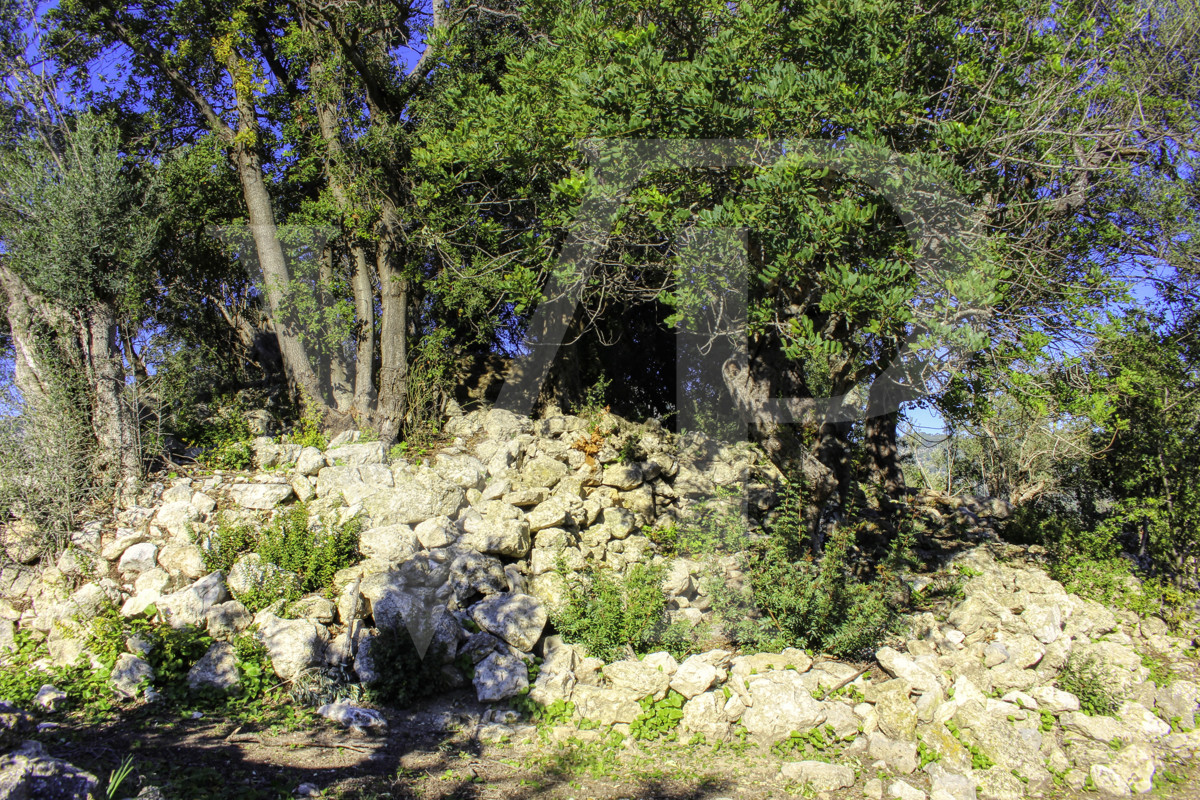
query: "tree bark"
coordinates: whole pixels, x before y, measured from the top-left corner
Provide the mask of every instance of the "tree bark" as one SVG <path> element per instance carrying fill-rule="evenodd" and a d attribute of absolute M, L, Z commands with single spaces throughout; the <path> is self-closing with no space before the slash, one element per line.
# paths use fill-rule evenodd
<path fill-rule="evenodd" d="M 137 445 L 136 421 L 126 397 L 124 377 L 125 373 L 117 340 L 116 314 L 112 303 L 97 300 L 83 313 L 79 322 L 79 332 L 82 348 L 86 356 L 86 371 L 92 402 L 91 425 L 99 448 L 103 466 L 121 479 L 140 478 L 141 460 Z"/>
<path fill-rule="evenodd" d="M 902 471 L 899 466 L 898 456 L 897 428 L 901 388 L 885 373 L 877 378 L 872 384 L 869 394 L 864 436 L 869 463 L 870 481 L 880 488 L 886 501 L 893 502 L 900 499 L 906 489 Z"/>
<path fill-rule="evenodd" d="M 284 298 L 290 279 L 270 197 L 262 175 L 260 159 L 250 148 L 238 145 L 235 158 L 247 208 L 251 230 L 264 280 L 264 288 L 286 374 L 295 391 L 299 392 L 306 400 L 328 410 L 328 404 L 322 394 L 306 348 L 285 311 Z"/>
<path fill-rule="evenodd" d="M 761 446 L 773 463 L 791 480 L 799 479 L 803 482 L 804 501 L 803 518 L 810 537 L 816 536 L 822 510 L 839 486 L 833 472 L 804 445 L 799 428 L 801 423 L 815 421 L 816 403 L 804 397 L 801 382 L 793 376 L 784 374 L 788 367 L 777 360 L 756 357 L 752 352 L 748 363 L 727 362 L 722 370 L 726 387 L 749 424 L 750 438 Z M 787 419 L 780 412 L 781 406 L 787 413 Z"/>
<path fill-rule="evenodd" d="M 396 263 L 401 255 L 397 246 L 400 226 L 397 212 L 391 201 L 384 199 L 380 239 L 377 252 L 377 271 L 379 276 L 381 303 L 381 329 L 380 342 L 381 360 L 378 411 L 378 428 L 382 439 L 387 442 L 394 441 L 399 435 L 407 409 L 408 379 L 407 345 L 408 341 L 408 298 L 409 284 Z"/>
<path fill-rule="evenodd" d="M 328 385 L 334 406 L 339 413 L 348 414 L 352 408 L 354 395 L 350 382 L 350 368 L 342 343 L 337 343 L 330 356 L 327 372 Z M 319 280 L 320 284 L 318 296 L 322 307 L 327 308 L 335 302 L 329 291 L 335 280 L 335 265 L 339 255 L 334 245 L 329 244 L 321 255 Z"/>

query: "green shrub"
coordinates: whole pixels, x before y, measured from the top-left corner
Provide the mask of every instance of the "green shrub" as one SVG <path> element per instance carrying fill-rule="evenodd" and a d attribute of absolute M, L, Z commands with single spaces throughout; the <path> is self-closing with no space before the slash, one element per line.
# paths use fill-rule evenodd
<path fill-rule="evenodd" d="M 359 559 L 358 545 L 362 522 L 355 518 L 340 526 L 323 523 L 310 527 L 307 505 L 296 504 L 277 513 L 271 523 L 257 530 L 249 525 L 231 525 L 222 520 L 209 538 L 205 554 L 206 567 L 211 571 L 228 570 L 241 555 L 252 552 L 257 553 L 264 561 L 275 565 L 296 576 L 295 581 L 283 576 L 268 579 L 253 592 L 240 594 L 238 599 L 252 611 L 261 609 L 278 599 L 295 600 L 307 593 L 317 592 L 329 587 L 336 572 L 355 563 Z"/>
<path fill-rule="evenodd" d="M 286 441 L 305 447 L 315 447 L 322 450 L 327 449 L 328 441 L 322 430 L 324 419 L 324 411 L 319 404 L 305 399 L 301 404 L 301 413 L 290 434 L 284 437 Z"/>
<path fill-rule="evenodd" d="M 583 645 L 590 655 L 610 661 L 623 656 L 627 646 L 637 653 L 649 652 L 658 646 L 667 599 L 662 589 L 663 567 L 635 563 L 624 576 L 605 568 L 588 570 L 568 582 L 565 601 L 560 611 L 552 615 L 554 625 L 567 641 Z"/>
<path fill-rule="evenodd" d="M 192 419 L 183 422 L 178 436 L 186 445 L 198 447 L 202 453 L 199 460 L 205 466 L 216 469 L 244 470 L 251 468 L 253 461 L 252 433 L 246 419 L 244 406 L 240 398 L 225 396 L 216 401 L 217 412 L 204 420 Z"/>
<path fill-rule="evenodd" d="M 852 526 L 837 526 L 831 535 L 819 560 L 810 557 L 799 539 L 798 526 L 773 528 L 767 541 L 752 549 L 746 565 L 752 603 L 762 616 L 733 626 L 735 638 L 764 651 L 793 646 L 843 656 L 856 656 L 871 650 L 892 629 L 897 618 L 898 599 L 902 594 L 896 562 L 905 543 L 898 539 L 892 559 L 880 565 L 873 580 L 864 581 L 854 577 L 850 558 L 857 534 Z"/>
<path fill-rule="evenodd" d="M 276 516 L 271 525 L 264 529 L 255 549 L 263 559 L 300 576 L 300 589 L 305 593 L 319 591 L 330 585 L 336 572 L 355 563 L 359 556 L 358 549 L 361 521 L 355 518 L 340 526 L 322 525 L 315 530 L 310 529 L 307 507 L 297 503 Z"/>
<path fill-rule="evenodd" d="M 1079 699 L 1082 712 L 1089 715 L 1111 715 L 1119 708 L 1120 700 L 1112 685 L 1111 678 L 1103 669 L 1095 657 L 1091 655 L 1084 657 L 1072 654 L 1057 678 L 1058 688 L 1075 695 Z"/>

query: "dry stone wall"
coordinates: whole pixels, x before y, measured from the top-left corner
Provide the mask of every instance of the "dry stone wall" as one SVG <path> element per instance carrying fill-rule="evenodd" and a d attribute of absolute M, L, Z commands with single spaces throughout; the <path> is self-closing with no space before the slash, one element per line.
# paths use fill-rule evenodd
<path fill-rule="evenodd" d="M 393 459 L 381 444 L 347 433 L 324 450 L 257 439 L 257 472 L 198 475 L 152 486 L 106 521 L 87 525 L 52 568 L 15 564 L 0 572 L 0 645 L 19 625 L 46 639 L 51 660 L 68 664 L 85 655 L 86 622 L 111 603 L 127 618 L 155 614 L 166 624 L 204 627 L 216 641 L 187 677 L 194 689 L 234 688 L 239 680 L 230 641 L 252 626 L 282 680 L 336 664 L 370 683 L 388 668 L 371 654 L 380 629 L 406 629 L 452 684 L 472 685 L 480 701 L 497 702 L 523 695 L 542 705 L 569 708 L 574 718 L 630 731 L 652 702 L 681 697 L 679 732 L 711 743 L 750 739 L 784 754 L 783 776 L 826 792 L 857 785 L 873 797 L 1008 800 L 1056 783 L 1124 795 L 1148 791 L 1167 760 L 1193 756 L 1200 743 L 1194 729 L 1198 692 L 1185 640 L 1171 636 L 1162 622 L 1120 613 L 1068 593 L 1034 564 L 999 562 L 986 545 L 962 554 L 947 568 L 964 576 L 963 599 L 940 617 L 927 613 L 909 619 L 910 635 L 877 652 L 871 664 L 848 664 L 795 650 L 755 654 L 713 650 L 678 661 L 666 652 L 606 663 L 548 633 L 548 618 L 563 599 L 565 574 L 593 565 L 624 571 L 632 564 L 660 560 L 646 530 L 685 518 L 694 506 L 731 487 L 759 513 L 771 509 L 780 476 L 751 449 L 629 424 L 607 414 L 588 419 L 560 414 L 534 421 L 493 409 L 451 418 L 445 429 L 454 440 L 432 456 Z M 220 519 L 261 524 L 298 501 L 314 520 L 362 520 L 361 560 L 334 576 L 332 597 L 317 595 L 252 613 L 235 597 L 293 578 L 253 553 L 240 557 L 227 572 L 206 573 L 204 547 Z M 708 605 L 698 577 L 705 565 L 679 558 L 664 564 L 672 618 L 698 625 Z M 1110 713 L 1090 715 L 1064 683 L 1064 671 L 1085 661 L 1119 700 Z M 135 696 L 151 668 L 133 641 L 112 675 L 115 691 Z M 362 730 L 381 730 L 381 716 L 333 703 L 322 714 Z M 1169 685 L 1154 685 L 1144 661 L 1150 653 L 1182 671 Z M 529 731 L 520 723 L 491 723 L 492 733 L 517 736 Z"/>

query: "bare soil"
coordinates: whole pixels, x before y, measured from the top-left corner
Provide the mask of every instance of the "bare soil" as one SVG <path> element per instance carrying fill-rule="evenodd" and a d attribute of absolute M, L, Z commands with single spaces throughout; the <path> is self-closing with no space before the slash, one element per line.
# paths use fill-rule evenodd
<path fill-rule="evenodd" d="M 442 696 L 409 710 L 387 710 L 389 735 L 373 738 L 359 736 L 319 719 L 293 731 L 239 723 L 216 717 L 174 718 L 145 707 L 102 724 L 74 721 L 38 735 L 49 752 L 95 773 L 103 783 L 128 755 L 133 755 L 133 771 L 110 800 L 134 796 L 144 786 L 157 785 L 170 800 L 287 798 L 305 783 L 318 787 L 323 797 L 412 800 L 608 800 L 618 799 L 697 800 L 816 797 L 810 788 L 790 783 L 780 776 L 781 757 L 763 748 L 738 743 L 718 747 L 674 742 L 606 742 L 600 731 L 580 731 L 568 726 L 550 728 L 506 742 L 482 742 L 477 736 L 478 722 L 487 709 L 466 691 Z M 1181 780 L 1156 790 L 1152 796 L 1169 800 L 1200 800 L 1200 769 L 1191 764 L 1175 764 L 1170 771 Z M 863 773 L 858 787 L 823 796 L 820 800 L 862 800 L 861 782 L 877 776 Z M 1047 787 L 1040 797 L 1067 800 L 1101 797 L 1095 793 L 1080 795 L 1058 787 Z M 929 789 L 923 775 L 899 776 L 921 789 Z"/>

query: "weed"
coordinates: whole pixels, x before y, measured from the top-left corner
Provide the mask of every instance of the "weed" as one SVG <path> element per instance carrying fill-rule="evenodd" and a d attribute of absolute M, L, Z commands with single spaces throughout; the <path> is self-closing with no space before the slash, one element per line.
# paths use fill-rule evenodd
<path fill-rule="evenodd" d="M 972 769 L 981 770 L 990 769 L 996 763 L 984 753 L 976 746 L 965 739 L 957 725 L 952 720 L 945 723 L 947 729 L 971 755 L 972 763 Z"/>
<path fill-rule="evenodd" d="M 392 628 L 380 628 L 375 636 L 370 639 L 369 652 L 376 676 L 375 680 L 368 685 L 366 695 L 371 701 L 405 706 L 422 697 L 438 692 L 446 687 L 447 679 L 442 670 L 444 654 L 437 643 L 432 643 L 423 658 L 403 624 Z"/>
<path fill-rule="evenodd" d="M 127 777 L 131 774 L 133 767 L 134 756 L 130 753 L 119 766 L 110 773 L 106 788 L 106 796 L 111 800 L 115 800 L 118 796 L 118 790 Z"/>
<path fill-rule="evenodd" d="M 640 701 L 642 713 L 631 725 L 630 734 L 634 739 L 645 740 L 664 738 L 672 741 L 677 738 L 677 728 L 683 716 L 682 708 L 684 703 L 683 695 L 670 689 L 663 699 L 656 701 L 651 697 L 647 697 Z"/>
<path fill-rule="evenodd" d="M 923 770 L 928 764 L 936 762 L 941 759 L 941 754 L 930 748 L 922 741 L 918 741 L 918 756 L 920 761 L 919 768 Z"/>
<path fill-rule="evenodd" d="M 623 655 L 627 646 L 639 653 L 646 653 L 657 643 L 667 599 L 661 588 L 663 568 L 645 564 L 634 564 L 623 577 L 608 569 L 592 569 L 568 583 L 565 603 L 553 617 L 554 625 L 567 641 L 583 644 L 591 655 L 610 661 Z"/>
<path fill-rule="evenodd" d="M 1160 657 L 1144 653 L 1141 657 L 1141 664 L 1149 670 L 1149 680 L 1153 682 L 1155 686 L 1160 688 L 1169 686 L 1174 681 L 1174 676 L 1169 667 L 1168 663 Z"/>
<path fill-rule="evenodd" d="M 310 528 L 307 506 L 296 504 L 278 513 L 269 525 L 256 531 L 250 525 L 229 525 L 223 519 L 209 539 L 204 562 L 209 571 L 228 570 L 241 555 L 251 552 L 257 553 L 265 563 L 274 565 L 284 572 L 265 569 L 261 584 L 249 592 L 240 593 L 237 599 L 252 611 L 261 610 L 280 598 L 293 602 L 307 593 L 316 592 L 328 587 L 337 571 L 357 562 L 361 522 L 355 518 L 340 526 L 322 523 Z"/>
<path fill-rule="evenodd" d="M 1119 700 L 1111 685 L 1111 681 L 1093 654 L 1083 658 L 1072 653 L 1058 678 L 1058 687 L 1079 697 L 1082 712 L 1089 715 L 1109 715 L 1115 713 L 1119 705 Z"/>

